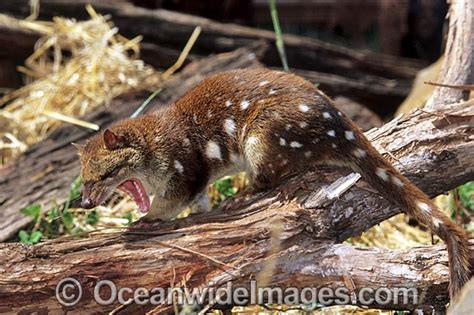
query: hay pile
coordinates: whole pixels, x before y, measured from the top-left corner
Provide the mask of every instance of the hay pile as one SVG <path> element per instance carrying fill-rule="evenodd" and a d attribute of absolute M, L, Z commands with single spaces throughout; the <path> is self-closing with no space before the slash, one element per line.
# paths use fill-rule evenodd
<path fill-rule="evenodd" d="M 90 5 L 87 9 L 91 17 L 90 20 L 79 22 L 70 19 L 55 17 L 53 22 L 19 21 L 21 27 L 45 34 L 37 43 L 34 52 L 26 61 L 25 67 L 19 67 L 19 71 L 23 73 L 27 84 L 23 87 L 4 96 L 0 101 L 0 133 L 0 160 L 2 164 L 23 151 L 30 145 L 43 139 L 63 122 L 72 123 L 97 130 L 98 126 L 74 118 L 81 116 L 99 106 L 107 105 L 110 100 L 119 95 L 138 89 L 150 89 L 157 84 L 158 77 L 153 69 L 138 59 L 140 37 L 129 40 L 118 34 L 118 29 L 109 21 L 109 17 L 97 15 Z M 0 23 L 19 23 L 15 19 L 2 15 L 0 19 Z"/>

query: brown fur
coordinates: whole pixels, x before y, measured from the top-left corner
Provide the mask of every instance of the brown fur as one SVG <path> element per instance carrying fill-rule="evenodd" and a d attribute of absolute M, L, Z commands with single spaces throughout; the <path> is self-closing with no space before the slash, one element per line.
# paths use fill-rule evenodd
<path fill-rule="evenodd" d="M 357 171 L 376 189 L 442 238 L 446 243 L 449 251 L 451 279 L 450 290 L 452 297 L 467 280 L 469 273 L 467 236 L 464 231 L 449 220 L 430 200 L 426 195 L 395 169 L 374 149 L 359 129 L 333 106 L 331 100 L 309 82 L 295 75 L 262 69 L 230 71 L 209 77 L 168 108 L 136 119 L 122 121 L 109 128 L 122 141 L 118 147 L 107 148 L 103 134 L 95 135 L 81 151 L 82 175 L 85 184 L 84 195 L 93 206 L 99 204 L 122 182 L 132 176 L 141 180 L 149 193 L 154 193 L 156 197 L 146 218 L 156 218 L 169 219 L 176 216 L 183 208 L 199 199 L 205 193 L 207 185 L 218 177 L 246 169 L 253 191 L 270 190 L 280 184 L 283 177 L 301 174 L 310 168 L 326 163 L 347 165 Z"/>

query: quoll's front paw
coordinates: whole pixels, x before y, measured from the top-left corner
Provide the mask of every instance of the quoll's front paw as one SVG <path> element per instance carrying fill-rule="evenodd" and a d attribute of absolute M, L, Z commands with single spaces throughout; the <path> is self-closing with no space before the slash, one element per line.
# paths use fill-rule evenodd
<path fill-rule="evenodd" d="M 247 206 L 251 203 L 253 199 L 257 196 L 247 191 L 244 191 L 238 195 L 225 199 L 224 201 L 220 203 L 218 209 L 222 210 L 223 211 L 229 211 Z"/>
<path fill-rule="evenodd" d="M 132 223 L 128 226 L 128 231 L 148 230 L 152 230 L 158 226 L 163 221 L 159 219 L 149 220 L 145 219 L 145 217 L 142 218 Z"/>

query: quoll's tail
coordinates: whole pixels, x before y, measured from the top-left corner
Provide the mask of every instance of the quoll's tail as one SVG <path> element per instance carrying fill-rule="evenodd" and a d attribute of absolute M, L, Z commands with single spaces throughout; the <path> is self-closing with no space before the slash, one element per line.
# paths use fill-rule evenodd
<path fill-rule="evenodd" d="M 442 212 L 435 206 L 428 196 L 401 174 L 377 152 L 365 137 L 360 134 L 359 140 L 352 156 L 352 164 L 355 171 L 359 172 L 366 181 L 388 199 L 399 206 L 404 211 L 422 224 L 426 226 L 446 243 L 449 257 L 450 283 L 449 287 L 451 299 L 457 294 L 464 284 L 468 281 L 470 274 L 469 257 L 470 255 L 467 234 L 463 229 L 454 223 Z"/>

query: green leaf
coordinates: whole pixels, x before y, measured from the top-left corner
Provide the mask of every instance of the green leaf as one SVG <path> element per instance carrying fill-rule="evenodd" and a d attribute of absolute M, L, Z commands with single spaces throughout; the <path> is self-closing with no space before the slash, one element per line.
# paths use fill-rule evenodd
<path fill-rule="evenodd" d="M 474 181 L 471 181 L 459 187 L 459 195 L 462 202 L 470 212 L 474 212 Z"/>
<path fill-rule="evenodd" d="M 35 221 L 36 221 L 40 214 L 41 210 L 41 206 L 37 204 L 32 204 L 20 210 L 22 214 L 23 214 L 30 217 Z"/>
<path fill-rule="evenodd" d="M 129 213 L 124 216 L 122 217 L 128 220 L 128 222 L 124 225 L 128 225 L 132 223 L 133 217 L 131 213 Z"/>
<path fill-rule="evenodd" d="M 94 209 L 87 215 L 86 222 L 87 223 L 91 225 L 96 225 L 99 220 L 99 213 Z"/>
<path fill-rule="evenodd" d="M 57 207 L 54 207 L 47 211 L 47 216 L 49 223 L 51 223 L 59 218 L 60 216 L 59 212 Z"/>
<path fill-rule="evenodd" d="M 237 191 L 237 188 L 233 187 L 233 182 L 232 177 L 224 177 L 223 179 L 217 180 L 214 184 L 215 187 L 221 196 L 220 195 L 221 199 L 235 195 Z"/>
<path fill-rule="evenodd" d="M 80 194 L 80 190 L 82 179 L 81 181 L 81 177 L 77 177 L 71 185 L 71 191 L 70 189 L 69 199 L 70 201 L 79 198 Z"/>
<path fill-rule="evenodd" d="M 30 236 L 30 240 L 29 240 L 31 244 L 35 244 L 39 242 L 42 236 L 42 232 L 38 231 L 34 231 Z"/>
<path fill-rule="evenodd" d="M 30 244 L 30 235 L 24 230 L 20 230 L 18 234 L 19 238 L 20 238 L 20 242 L 24 244 Z"/>
<path fill-rule="evenodd" d="M 63 223 L 67 230 L 69 231 L 71 230 L 73 226 L 73 222 L 74 218 L 72 214 L 68 211 L 64 211 L 62 217 Z"/>

